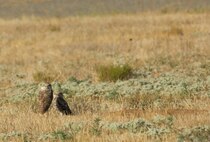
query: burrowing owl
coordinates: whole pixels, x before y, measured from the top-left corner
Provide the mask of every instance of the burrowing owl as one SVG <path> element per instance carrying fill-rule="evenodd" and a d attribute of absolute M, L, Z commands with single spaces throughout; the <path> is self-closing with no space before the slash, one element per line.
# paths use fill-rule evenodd
<path fill-rule="evenodd" d="M 53 98 L 53 92 L 51 84 L 47 83 L 44 83 L 41 87 L 39 93 L 38 99 L 39 105 L 39 111 L 42 115 L 43 114 L 48 111 L 49 108 L 52 102 Z"/>
<path fill-rule="evenodd" d="M 53 97 L 54 96 L 53 100 L 54 106 L 58 111 L 65 115 L 69 115 L 73 113 L 72 112 L 69 107 L 68 104 L 63 97 L 63 93 L 62 93 L 60 84 L 59 83 L 55 83 L 54 93 Z"/>

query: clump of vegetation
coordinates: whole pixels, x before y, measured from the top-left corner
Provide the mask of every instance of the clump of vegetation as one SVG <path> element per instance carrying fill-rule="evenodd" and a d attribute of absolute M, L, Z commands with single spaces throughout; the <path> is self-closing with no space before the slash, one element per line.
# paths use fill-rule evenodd
<path fill-rule="evenodd" d="M 50 133 L 45 133 L 40 135 L 38 138 L 39 141 L 43 141 L 50 140 L 54 141 L 58 140 L 62 141 L 71 140 L 73 139 L 73 135 L 72 135 L 69 133 L 65 131 L 61 130 L 56 130 L 58 131 L 54 131 Z"/>
<path fill-rule="evenodd" d="M 148 64 L 158 66 L 160 67 L 167 66 L 173 69 L 174 68 L 178 66 L 179 66 L 179 61 L 176 59 L 180 58 L 177 56 L 172 57 L 174 56 L 168 56 L 167 54 L 167 56 L 163 54 L 161 54 L 156 56 L 152 58 L 150 58 L 147 62 Z"/>
<path fill-rule="evenodd" d="M 96 70 L 100 80 L 103 81 L 114 81 L 114 82 L 118 80 L 125 80 L 130 78 L 132 74 L 132 69 L 133 71 L 132 67 L 127 64 L 123 65 L 105 65 L 107 66 L 103 65 L 99 66 Z"/>
<path fill-rule="evenodd" d="M 119 101 L 120 97 L 120 95 L 117 91 L 116 89 L 112 89 L 114 90 L 110 91 L 110 93 L 106 93 L 108 94 L 104 97 L 108 100 Z"/>
<path fill-rule="evenodd" d="M 160 97 L 156 94 L 144 94 L 138 95 L 140 94 L 136 94 L 128 97 L 127 98 L 126 104 L 127 103 L 129 108 L 136 109 L 141 108 L 143 110 L 150 108 L 152 108 L 153 104 L 154 101 L 155 103 L 155 99 L 156 100 Z"/>
<path fill-rule="evenodd" d="M 46 73 L 48 72 L 37 71 L 39 72 L 35 72 L 33 75 L 33 80 L 36 82 L 52 82 L 54 80 L 55 76 L 51 74 Z"/>
<path fill-rule="evenodd" d="M 123 122 L 105 123 L 103 126 L 103 130 L 109 130 L 113 132 L 111 133 L 119 131 L 122 133 L 125 132 L 136 133 L 134 134 L 140 133 L 145 134 L 151 138 L 154 139 L 161 140 L 163 136 L 168 134 L 171 132 L 171 128 L 173 125 L 173 119 L 170 115 L 169 117 L 158 116 L 151 120 L 146 120 L 141 118 L 135 119 L 127 122 Z"/>
<path fill-rule="evenodd" d="M 173 26 L 168 30 L 167 34 L 168 32 L 168 35 L 176 35 L 180 36 L 184 35 L 184 32 L 182 28 L 174 26 Z"/>
<path fill-rule="evenodd" d="M 0 140 L 5 141 L 10 141 L 15 139 L 16 138 L 21 140 L 25 142 L 26 140 L 27 142 L 30 141 L 31 138 L 31 134 L 30 134 L 26 132 L 22 133 L 24 132 L 13 131 L 12 132 L 6 133 L 0 133 Z"/>
<path fill-rule="evenodd" d="M 99 100 L 93 100 L 92 97 L 86 96 L 79 96 L 71 98 L 70 103 L 71 101 L 71 106 L 74 110 L 74 113 L 82 114 L 90 112 L 88 113 L 95 113 L 100 111 L 101 110 L 101 106 Z"/>
<path fill-rule="evenodd" d="M 208 142 L 210 139 L 210 127 L 208 126 L 196 126 L 198 127 L 194 127 L 190 129 L 184 129 L 183 132 L 182 130 L 180 134 L 178 134 L 178 141 L 181 142 L 187 141 L 196 142 L 200 141 L 204 142 Z"/>
<path fill-rule="evenodd" d="M 49 25 L 49 30 L 52 32 L 57 32 L 61 31 L 61 27 L 58 25 Z"/>
<path fill-rule="evenodd" d="M 89 129 L 91 130 L 89 130 L 92 135 L 100 136 L 102 132 L 102 126 L 100 126 L 100 123 L 101 119 L 100 118 L 96 118 L 96 120 L 95 118 L 91 128 Z"/>

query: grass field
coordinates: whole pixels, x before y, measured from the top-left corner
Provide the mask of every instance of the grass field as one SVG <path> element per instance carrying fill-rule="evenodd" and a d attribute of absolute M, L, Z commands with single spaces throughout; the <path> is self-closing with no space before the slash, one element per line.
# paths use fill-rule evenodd
<path fill-rule="evenodd" d="M 27 16 L 37 16 L 46 18 L 47 17 L 61 17 L 76 16 L 81 15 L 79 16 L 92 15 L 101 15 L 120 14 L 125 13 L 123 14 L 134 13 L 132 14 L 143 12 L 156 12 L 160 13 L 181 12 L 179 11 L 186 12 L 205 12 L 210 10 L 210 0 L 189 0 L 185 1 L 181 0 L 136 0 L 120 0 L 122 1 L 116 0 L 84 0 L 86 1 L 78 0 L 33 0 L 0 0 L 0 17 L 8 19 Z"/>
<path fill-rule="evenodd" d="M 77 16 L 58 18 L 50 18 L 28 17 L 8 19 L 0 19 L 0 137 L 0 141 L 126 141 L 130 142 L 139 141 L 210 141 L 210 90 L 210 17 L 208 12 L 190 13 L 186 12 L 166 13 L 151 12 L 149 13 L 108 15 L 98 16 Z M 61 82 L 63 93 L 75 115 L 72 116 L 62 116 L 53 110 L 44 115 L 36 113 L 34 107 L 38 93 L 38 84 L 45 79 L 49 80 L 53 85 L 55 81 Z M 97 68 L 102 65 L 125 65 L 127 63 L 132 69 L 132 74 L 129 79 L 112 82 L 99 80 Z"/>

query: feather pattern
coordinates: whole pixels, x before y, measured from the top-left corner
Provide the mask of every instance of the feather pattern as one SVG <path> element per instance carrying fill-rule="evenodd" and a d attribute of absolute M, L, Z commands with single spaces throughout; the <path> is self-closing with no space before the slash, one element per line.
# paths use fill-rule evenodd
<path fill-rule="evenodd" d="M 53 98 L 53 91 L 51 85 L 52 84 L 46 84 L 44 87 L 43 86 L 39 92 L 38 100 L 39 102 L 39 110 L 41 114 L 43 114 L 47 112 L 52 102 Z"/>
<path fill-rule="evenodd" d="M 72 114 L 72 112 L 69 107 L 67 102 L 64 100 L 63 95 L 61 92 L 59 93 L 58 93 L 55 99 L 56 99 L 56 107 L 58 110 L 59 111 L 63 114 L 68 115 Z"/>

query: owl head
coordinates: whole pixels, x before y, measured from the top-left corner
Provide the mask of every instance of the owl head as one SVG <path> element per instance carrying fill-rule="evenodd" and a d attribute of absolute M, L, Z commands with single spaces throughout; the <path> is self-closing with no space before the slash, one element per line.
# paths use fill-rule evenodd
<path fill-rule="evenodd" d="M 57 93 L 59 94 L 56 96 L 61 97 L 63 98 L 63 96 L 64 98 L 63 93 Z"/>
<path fill-rule="evenodd" d="M 47 91 L 52 91 L 52 87 L 50 83 L 40 83 L 39 86 L 40 90 L 44 91 L 49 90 Z"/>

